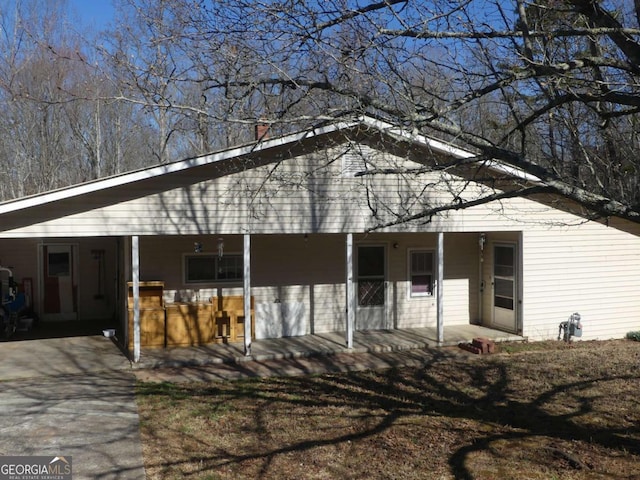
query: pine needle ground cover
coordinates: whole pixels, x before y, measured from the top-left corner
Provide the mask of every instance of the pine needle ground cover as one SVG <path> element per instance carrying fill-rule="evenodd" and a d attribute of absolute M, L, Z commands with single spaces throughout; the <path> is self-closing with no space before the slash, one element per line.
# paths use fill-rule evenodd
<path fill-rule="evenodd" d="M 462 354 L 454 350 L 434 350 L 430 361 L 421 366 L 352 373 L 283 378 L 270 378 L 202 383 L 139 383 L 137 392 L 146 469 L 150 479 L 498 479 L 640 479 L 640 342 L 625 340 L 601 342 L 548 342 L 501 346 L 499 354 L 484 356 Z"/>

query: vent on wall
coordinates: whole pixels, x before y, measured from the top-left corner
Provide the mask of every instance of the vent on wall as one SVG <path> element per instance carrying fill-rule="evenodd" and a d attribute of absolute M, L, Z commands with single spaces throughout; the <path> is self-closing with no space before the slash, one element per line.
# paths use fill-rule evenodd
<path fill-rule="evenodd" d="M 355 177 L 357 173 L 359 173 L 367 170 L 367 165 L 364 157 L 363 152 L 359 151 L 349 150 L 342 157 L 342 177 Z"/>

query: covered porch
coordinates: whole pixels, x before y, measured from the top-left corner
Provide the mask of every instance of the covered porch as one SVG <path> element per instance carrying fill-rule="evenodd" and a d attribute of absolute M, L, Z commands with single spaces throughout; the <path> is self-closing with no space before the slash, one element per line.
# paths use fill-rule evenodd
<path fill-rule="evenodd" d="M 299 356 L 347 351 L 390 351 L 421 347 L 454 345 L 480 336 L 500 341 L 521 337 L 503 332 L 521 333 L 520 311 L 515 300 L 519 292 L 517 251 L 521 242 L 519 232 L 463 233 L 432 233 L 377 234 L 245 235 L 130 238 L 130 243 L 123 253 L 123 270 L 129 270 L 128 312 L 123 344 L 137 363 L 143 357 L 171 358 L 183 351 L 180 347 L 194 347 L 187 356 L 199 349 L 214 357 L 219 354 L 257 358 L 274 346 L 289 355 Z M 216 326 L 212 331 L 218 332 L 215 311 L 209 299 L 231 298 L 240 299 L 233 316 L 252 319 L 234 329 L 244 333 L 240 344 L 237 335 L 225 336 L 223 347 L 209 346 L 209 328 L 199 328 L 204 324 Z M 222 283 L 189 278 L 188 273 L 202 260 L 221 263 L 232 262 L 234 277 Z M 141 312 L 144 307 L 141 288 L 149 284 L 162 286 L 155 296 L 158 317 L 153 325 L 163 323 L 164 330 L 155 332 L 156 342 L 148 342 L 148 325 Z M 508 266 L 501 260 L 500 269 L 509 269 L 508 288 L 498 296 L 509 299 L 509 306 L 494 304 L 494 260 L 493 249 L 510 251 Z M 193 325 L 176 341 L 174 325 Z M 171 353 L 158 352 L 152 347 L 170 347 Z M 506 320 L 496 315 L 497 310 L 508 311 Z M 414 265 L 414 257 L 421 261 L 419 268 Z M 163 280 L 141 282 L 141 278 Z"/>

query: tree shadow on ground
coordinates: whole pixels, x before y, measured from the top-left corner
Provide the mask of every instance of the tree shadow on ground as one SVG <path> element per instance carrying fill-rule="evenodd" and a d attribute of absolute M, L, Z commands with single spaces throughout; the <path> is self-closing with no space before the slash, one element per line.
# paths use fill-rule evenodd
<path fill-rule="evenodd" d="M 203 449 L 199 460 L 203 471 L 261 462 L 256 478 L 275 478 L 277 469 L 282 473 L 281 458 L 322 448 L 348 444 L 351 451 L 359 451 L 355 446 L 360 441 L 366 454 L 371 440 L 401 425 L 418 422 L 422 432 L 420 440 L 437 448 L 439 442 L 445 442 L 447 475 L 464 480 L 479 478 L 517 478 L 515 471 L 503 470 L 501 476 L 491 477 L 511 461 L 509 448 L 527 450 L 529 465 L 539 466 L 541 475 L 525 478 L 551 478 L 559 472 L 572 473 L 576 479 L 612 473 L 611 478 L 631 478 L 639 472 L 628 471 L 640 454 L 640 408 L 635 394 L 640 386 L 640 374 L 637 370 L 638 345 L 632 345 L 630 350 L 623 352 L 592 348 L 474 358 L 436 351 L 419 366 L 391 368 L 381 372 L 371 371 L 225 383 L 187 385 L 147 384 L 140 389 L 140 396 L 168 396 L 176 402 L 195 396 L 210 406 L 252 404 L 256 407 L 239 428 L 246 436 L 256 439 L 243 448 L 212 444 L 212 450 Z M 287 436 L 287 441 L 273 441 L 277 428 L 291 423 L 293 430 L 299 417 L 309 416 L 334 408 L 341 416 L 350 411 L 354 416 L 347 428 L 327 413 L 316 432 L 299 437 Z M 165 471 L 181 463 L 195 461 L 193 454 L 186 459 L 163 459 L 154 466 Z M 616 476 L 599 456 L 621 458 L 620 470 L 628 473 Z M 449 440 L 444 432 L 438 438 L 429 439 L 432 424 L 447 427 L 457 434 Z M 360 466 L 360 474 L 373 478 L 389 478 L 386 474 Z M 148 427 L 144 435 L 159 437 L 164 433 Z M 202 437 L 199 432 L 192 435 L 194 442 L 202 444 Z M 273 413 L 278 411 L 283 418 L 274 423 Z M 583 456 L 572 447 L 589 449 Z M 406 457 L 387 462 L 407 463 Z M 393 450 L 379 452 L 383 456 Z"/>

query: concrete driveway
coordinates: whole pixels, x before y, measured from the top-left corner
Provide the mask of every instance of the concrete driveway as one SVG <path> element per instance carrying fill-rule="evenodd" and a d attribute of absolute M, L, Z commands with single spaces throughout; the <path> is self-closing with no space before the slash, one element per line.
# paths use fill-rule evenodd
<path fill-rule="evenodd" d="M 73 479 L 145 479 L 139 431 L 139 420 L 134 392 L 135 380 L 128 361 L 110 340 L 97 336 L 0 343 L 0 456 L 17 455 L 72 456 Z"/>
<path fill-rule="evenodd" d="M 0 342 L 0 381 L 40 377 L 48 377 L 73 374 L 94 373 L 105 371 L 126 371 L 131 369 L 131 364 L 113 341 L 100 335 Z"/>

